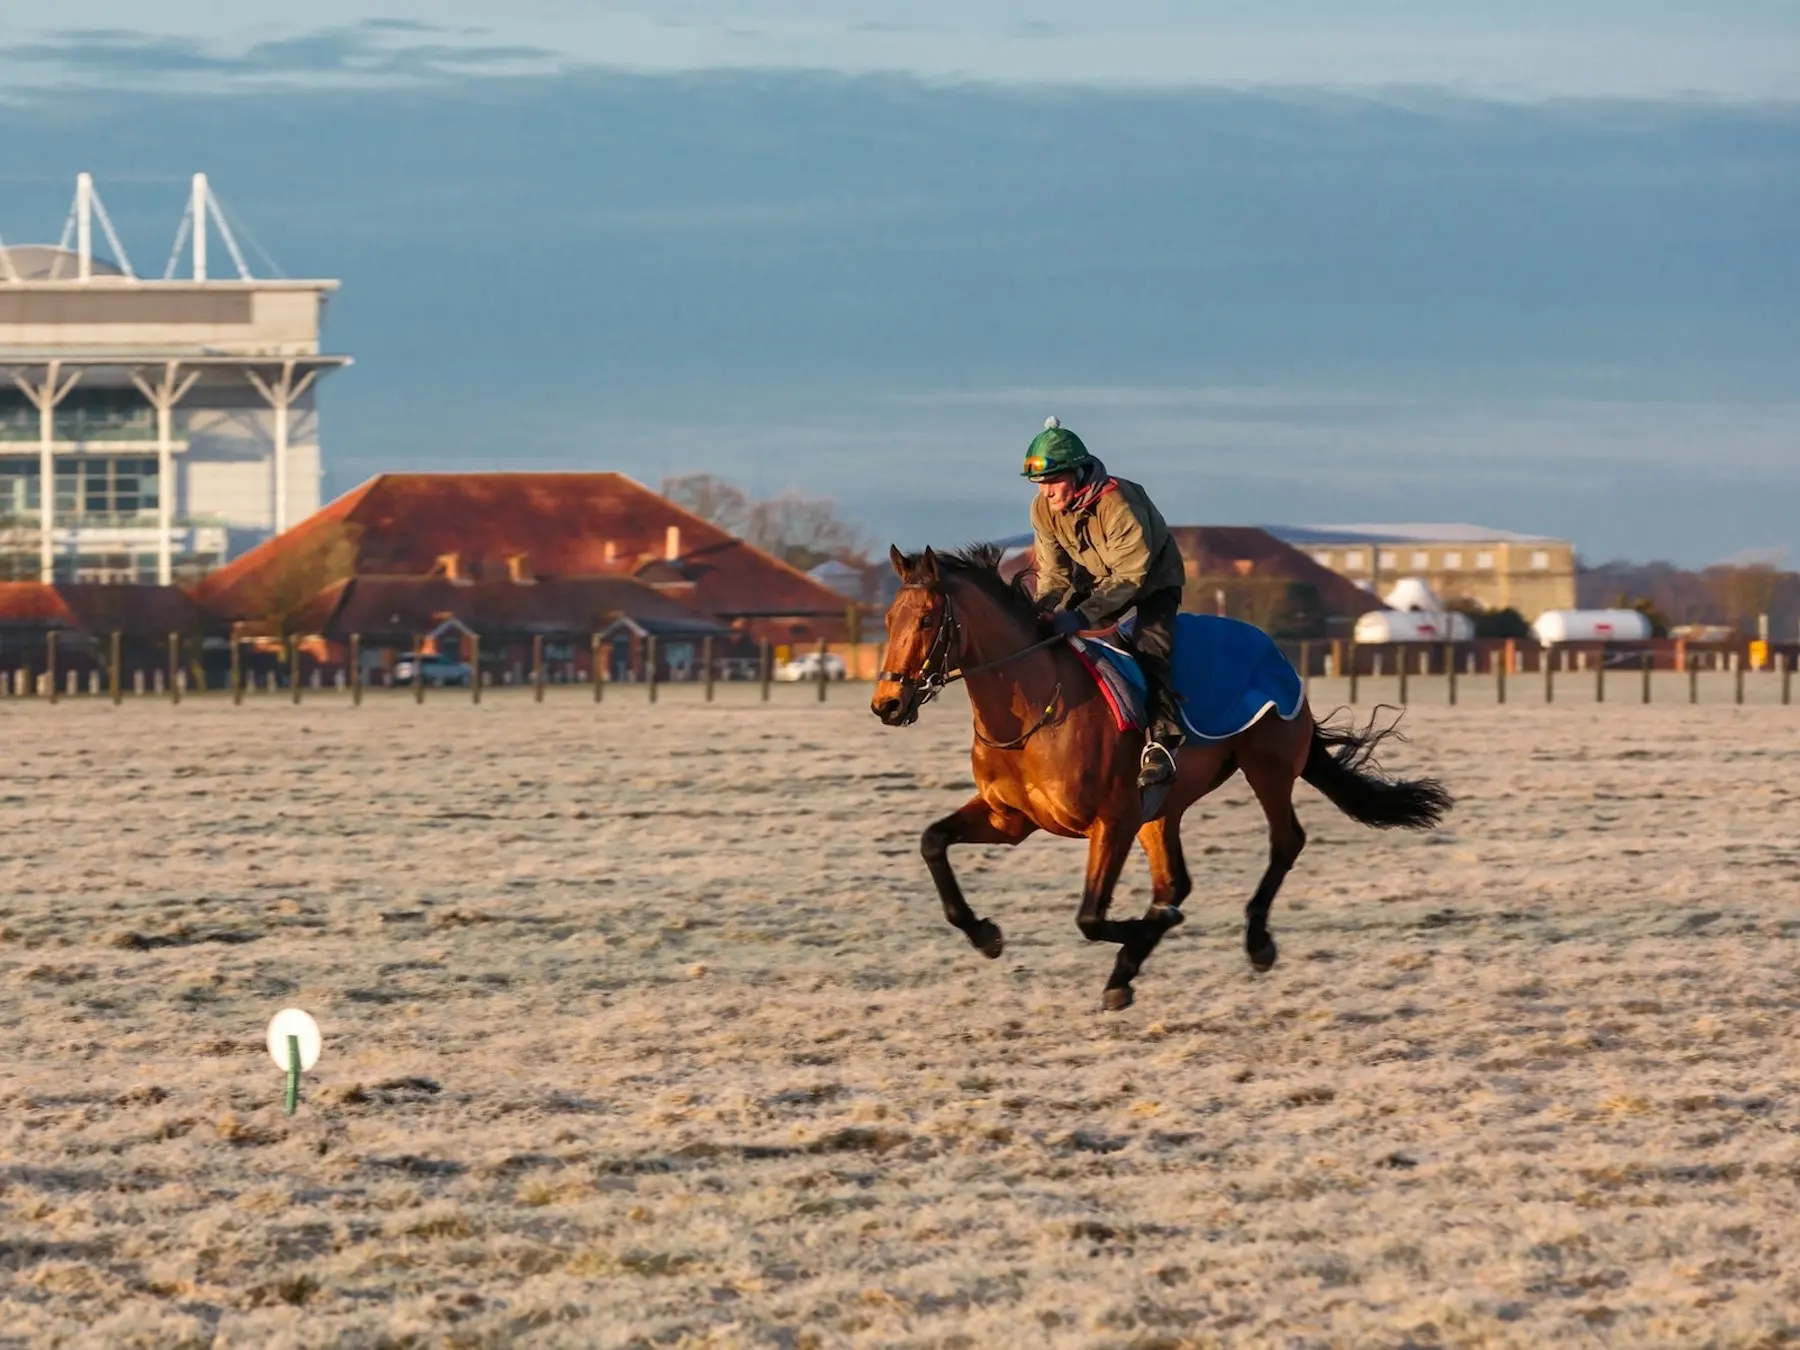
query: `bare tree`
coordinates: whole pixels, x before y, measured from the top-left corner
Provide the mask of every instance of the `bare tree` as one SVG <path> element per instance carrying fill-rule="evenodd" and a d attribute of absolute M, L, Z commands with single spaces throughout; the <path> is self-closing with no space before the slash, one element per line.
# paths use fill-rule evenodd
<path fill-rule="evenodd" d="M 0 581 L 22 581 L 37 580 L 40 575 L 40 526 L 38 522 L 16 514 L 0 515 Z"/>
<path fill-rule="evenodd" d="M 1722 566 L 1708 569 L 1707 576 L 1720 605 L 1727 623 L 1740 627 L 1769 612 L 1781 587 L 1782 574 L 1766 563 L 1744 566 Z"/>
<path fill-rule="evenodd" d="M 744 538 L 753 545 L 804 571 L 831 559 L 850 559 L 862 555 L 860 531 L 843 517 L 834 499 L 811 497 L 791 491 L 752 506 Z"/>
<path fill-rule="evenodd" d="M 746 493 L 735 485 L 708 473 L 689 473 L 665 478 L 661 486 L 661 495 L 706 521 L 729 533 L 742 535 L 751 520 L 752 504 Z"/>

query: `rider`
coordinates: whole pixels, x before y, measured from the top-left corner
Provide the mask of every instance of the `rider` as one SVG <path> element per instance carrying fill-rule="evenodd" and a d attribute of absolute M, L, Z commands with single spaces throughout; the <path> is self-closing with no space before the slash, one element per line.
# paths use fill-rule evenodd
<path fill-rule="evenodd" d="M 1146 679 L 1150 726 L 1140 766 L 1140 789 L 1167 783 L 1175 774 L 1173 751 L 1184 741 L 1169 670 L 1174 630 L 1186 574 L 1179 548 L 1157 508 L 1139 484 L 1111 476 L 1077 436 L 1052 416 L 1028 447 L 1022 474 L 1040 488 L 1030 510 L 1035 536 L 1036 599 L 1054 606 L 1052 622 L 1057 632 L 1067 634 L 1104 627 L 1135 605 L 1138 613 L 1131 644 Z"/>

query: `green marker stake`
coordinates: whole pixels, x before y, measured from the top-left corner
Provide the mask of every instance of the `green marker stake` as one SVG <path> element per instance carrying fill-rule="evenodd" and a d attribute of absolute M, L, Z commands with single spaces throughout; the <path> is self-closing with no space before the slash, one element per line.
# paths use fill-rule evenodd
<path fill-rule="evenodd" d="M 303 1010 L 290 1008 L 278 1013 L 269 1024 L 266 1042 L 271 1059 L 286 1075 L 285 1110 L 288 1116 L 294 1116 L 298 1105 L 301 1073 L 312 1069 L 318 1062 L 322 1046 L 322 1039 L 316 1022 Z"/>

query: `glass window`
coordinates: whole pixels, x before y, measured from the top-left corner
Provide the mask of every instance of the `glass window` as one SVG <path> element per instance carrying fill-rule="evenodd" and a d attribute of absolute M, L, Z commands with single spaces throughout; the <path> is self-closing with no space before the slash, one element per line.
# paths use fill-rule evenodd
<path fill-rule="evenodd" d="M 1424 570 L 1429 568 L 1429 554 L 1422 550 L 1415 550 L 1411 556 L 1411 568 L 1418 570 Z"/>
<path fill-rule="evenodd" d="M 0 518 L 34 515 L 40 510 L 38 490 L 38 464 L 21 460 L 0 460 Z"/>
<path fill-rule="evenodd" d="M 1461 570 L 1463 563 L 1463 558 L 1461 553 L 1457 551 L 1449 551 L 1444 554 L 1444 569 L 1449 570 Z"/>
<path fill-rule="evenodd" d="M 1332 564 L 1332 555 L 1327 552 L 1318 552 L 1313 555 L 1314 561 L 1320 565 L 1329 568 Z"/>
<path fill-rule="evenodd" d="M 157 476 L 157 461 L 153 459 L 133 458 L 121 458 L 113 461 L 113 511 L 123 515 L 154 513 L 158 507 Z"/>
<path fill-rule="evenodd" d="M 65 456 L 55 459 L 55 483 L 54 514 L 59 519 L 71 518 L 78 514 L 82 498 L 83 465 L 79 457 Z"/>
<path fill-rule="evenodd" d="M 1533 570 L 1547 570 L 1549 566 L 1549 554 L 1544 551 L 1534 551 L 1531 555 L 1531 566 Z"/>
<path fill-rule="evenodd" d="M 105 515 L 111 511 L 111 496 L 108 470 L 110 466 L 107 461 L 101 460 L 81 465 L 85 477 L 83 496 L 85 513 L 89 515 Z"/>
<path fill-rule="evenodd" d="M 1353 550 L 1346 553 L 1346 570 L 1357 571 L 1365 570 L 1366 565 L 1364 552 L 1360 550 Z"/>
<path fill-rule="evenodd" d="M 1398 553 L 1390 550 L 1380 550 L 1378 557 L 1379 566 L 1383 569 L 1393 569 L 1398 567 Z"/>
<path fill-rule="evenodd" d="M 1494 566 L 1494 555 L 1490 550 L 1476 553 L 1475 560 L 1475 566 L 1477 570 L 1492 570 Z"/>

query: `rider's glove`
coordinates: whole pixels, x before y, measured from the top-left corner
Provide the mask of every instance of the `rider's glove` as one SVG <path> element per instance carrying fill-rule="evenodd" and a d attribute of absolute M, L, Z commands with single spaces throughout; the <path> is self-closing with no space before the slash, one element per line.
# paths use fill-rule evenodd
<path fill-rule="evenodd" d="M 1061 611 L 1052 616 L 1051 623 L 1053 631 L 1059 636 L 1073 636 L 1082 630 L 1083 620 L 1076 611 Z"/>

